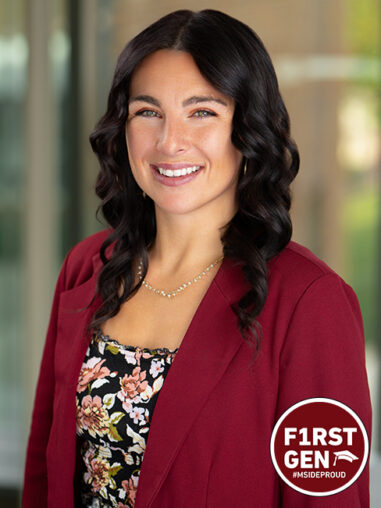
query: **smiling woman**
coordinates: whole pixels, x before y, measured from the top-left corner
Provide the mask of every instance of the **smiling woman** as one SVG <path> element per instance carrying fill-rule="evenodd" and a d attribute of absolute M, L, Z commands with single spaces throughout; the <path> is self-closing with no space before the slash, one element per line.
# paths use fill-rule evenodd
<path fill-rule="evenodd" d="M 332 496 L 327 500 L 307 496 L 280 481 L 269 456 L 271 432 L 280 415 L 294 404 L 311 397 L 335 398 L 357 413 L 370 433 L 370 405 L 365 366 L 361 315 L 355 295 L 342 279 L 307 249 L 291 241 L 290 186 L 299 169 L 299 153 L 290 135 L 289 120 L 270 58 L 258 36 L 245 24 L 215 10 L 194 12 L 182 10 L 167 15 L 136 36 L 119 55 L 106 111 L 89 139 L 101 165 L 96 188 L 109 229 L 86 239 L 70 251 L 59 276 L 37 391 L 25 471 L 24 508 L 113 507 L 117 508 L 274 507 L 332 506 Z M 368 467 L 352 486 L 334 496 L 336 506 L 368 506 Z"/>

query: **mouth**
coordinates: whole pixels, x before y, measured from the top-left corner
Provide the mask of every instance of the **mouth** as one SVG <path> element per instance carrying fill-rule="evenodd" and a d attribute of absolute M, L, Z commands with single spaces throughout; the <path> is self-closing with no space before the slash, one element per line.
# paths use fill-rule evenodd
<path fill-rule="evenodd" d="M 161 165 L 151 165 L 159 174 L 168 178 L 175 178 L 182 177 L 196 173 L 204 167 L 199 165 L 192 165 L 186 166 L 163 164 Z"/>

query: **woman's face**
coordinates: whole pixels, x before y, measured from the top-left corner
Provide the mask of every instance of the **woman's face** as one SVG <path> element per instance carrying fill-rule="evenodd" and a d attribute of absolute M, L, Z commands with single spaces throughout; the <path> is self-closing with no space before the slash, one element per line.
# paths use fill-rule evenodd
<path fill-rule="evenodd" d="M 126 127 L 126 140 L 131 168 L 136 182 L 161 210 L 173 214 L 185 214 L 201 209 L 209 214 L 231 218 L 236 210 L 235 193 L 242 154 L 233 145 L 231 140 L 234 100 L 218 91 L 202 76 L 191 55 L 185 52 L 170 50 L 160 50 L 145 58 L 133 73 L 129 93 L 129 111 Z"/>

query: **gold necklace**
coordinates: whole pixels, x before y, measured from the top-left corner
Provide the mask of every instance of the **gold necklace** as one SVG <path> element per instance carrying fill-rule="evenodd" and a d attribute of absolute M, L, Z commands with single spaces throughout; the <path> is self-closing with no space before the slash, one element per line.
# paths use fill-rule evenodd
<path fill-rule="evenodd" d="M 202 278 L 206 276 L 210 270 L 214 268 L 218 263 L 222 261 L 224 256 L 217 259 L 196 276 L 187 282 L 186 282 L 175 289 L 170 291 L 161 290 L 154 287 L 145 279 L 143 279 L 142 271 L 143 267 L 142 262 L 140 260 L 137 271 L 137 275 L 142 282 L 142 285 L 155 294 L 168 298 L 172 298 L 179 295 L 183 291 L 193 284 L 198 282 Z"/>

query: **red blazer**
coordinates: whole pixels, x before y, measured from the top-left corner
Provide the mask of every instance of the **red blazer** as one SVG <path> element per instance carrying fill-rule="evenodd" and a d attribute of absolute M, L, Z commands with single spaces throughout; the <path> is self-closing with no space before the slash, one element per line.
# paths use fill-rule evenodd
<path fill-rule="evenodd" d="M 135 508 L 172 508 L 323 507 L 348 508 L 369 506 L 368 465 L 354 484 L 340 493 L 327 497 L 315 497 L 302 494 L 288 487 L 278 476 L 271 461 L 269 448 L 272 429 L 279 416 L 294 403 L 310 397 L 331 397 L 351 407 L 362 418 L 370 438 L 371 410 L 365 365 L 363 331 L 359 306 L 353 291 L 329 268 L 305 248 L 292 242 L 270 264 L 268 299 L 260 317 L 263 333 L 260 355 L 251 369 L 249 365 L 252 352 L 239 333 L 236 316 L 230 307 L 248 288 L 240 268 L 228 260 L 224 260 L 196 313 L 167 376 L 155 408 L 140 476 Z M 37 389 L 27 455 L 23 501 L 23 508 L 72 508 L 74 504 L 74 485 L 76 457 L 76 413 L 75 400 L 77 381 L 89 340 L 85 330 L 88 320 L 99 304 L 99 298 L 86 310 L 93 295 L 101 262 L 98 252 L 107 232 L 101 232 L 76 245 L 66 258 L 58 280 Z"/>

